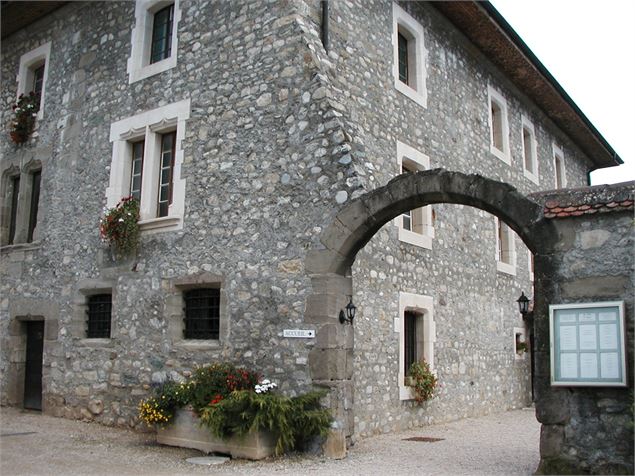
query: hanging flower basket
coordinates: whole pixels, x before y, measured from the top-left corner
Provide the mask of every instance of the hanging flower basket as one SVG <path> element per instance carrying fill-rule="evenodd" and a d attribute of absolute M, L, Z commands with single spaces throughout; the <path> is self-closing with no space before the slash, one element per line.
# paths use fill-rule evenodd
<path fill-rule="evenodd" d="M 12 106 L 15 116 L 11 123 L 10 132 L 9 132 L 11 140 L 16 144 L 21 144 L 27 142 L 34 129 L 37 116 L 37 112 L 39 108 L 38 97 L 32 92 L 27 95 L 21 94 L 18 99 L 17 103 Z"/>
<path fill-rule="evenodd" d="M 139 242 L 140 232 L 139 223 L 139 201 L 131 196 L 122 199 L 115 207 L 104 210 L 104 216 L 100 221 L 100 235 L 103 241 L 109 244 L 114 258 L 124 257 L 136 252 Z"/>

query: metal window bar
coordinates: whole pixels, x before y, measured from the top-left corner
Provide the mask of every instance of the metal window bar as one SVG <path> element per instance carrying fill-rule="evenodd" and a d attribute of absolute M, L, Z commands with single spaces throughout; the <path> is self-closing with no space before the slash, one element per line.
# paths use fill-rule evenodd
<path fill-rule="evenodd" d="M 132 144 L 132 153 L 131 176 L 130 195 L 139 201 L 141 200 L 142 177 L 143 167 L 144 149 L 145 141 L 140 141 Z"/>
<path fill-rule="evenodd" d="M 220 307 L 220 290 L 211 288 L 190 290 L 184 294 L 185 307 L 184 330 L 184 337 L 187 339 L 219 339 L 219 331 L 220 319 L 219 315 Z"/>
<path fill-rule="evenodd" d="M 416 333 L 417 313 L 406 311 L 404 315 L 404 375 L 408 376 L 411 365 L 417 360 L 417 350 L 416 346 L 417 344 Z"/>
<path fill-rule="evenodd" d="M 174 9 L 174 3 L 160 10 L 154 15 L 152 35 L 150 64 L 157 62 L 170 57 L 171 53 L 171 45 L 173 25 Z"/>
<path fill-rule="evenodd" d="M 88 309 L 86 310 L 87 318 L 87 331 L 86 336 L 89 338 L 109 338 L 111 329 L 112 294 L 100 294 L 91 296 L 88 299 Z"/>
<path fill-rule="evenodd" d="M 32 173 L 32 184 L 30 206 L 27 240 L 28 244 L 33 241 L 34 233 L 37 223 L 37 219 L 39 203 L 40 192 L 41 176 L 41 171 L 36 171 Z"/>
<path fill-rule="evenodd" d="M 408 78 L 409 74 L 408 69 L 408 41 L 405 36 L 398 32 L 398 58 L 399 80 L 407 85 L 409 84 Z"/>
<path fill-rule="evenodd" d="M 168 216 L 169 210 L 169 206 L 172 202 L 172 178 L 174 163 L 176 136 L 176 131 L 161 135 L 161 152 L 160 163 L 159 192 L 157 207 L 157 216 L 160 217 Z"/>

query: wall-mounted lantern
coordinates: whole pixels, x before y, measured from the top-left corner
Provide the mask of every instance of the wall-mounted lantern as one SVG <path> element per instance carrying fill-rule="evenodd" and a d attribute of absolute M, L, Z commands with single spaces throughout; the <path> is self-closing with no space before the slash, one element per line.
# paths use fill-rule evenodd
<path fill-rule="evenodd" d="M 524 292 L 521 292 L 521 296 L 519 297 L 517 301 L 519 309 L 519 311 L 524 319 L 525 319 L 529 310 L 529 302 L 530 302 L 529 298 L 524 295 Z"/>
<path fill-rule="evenodd" d="M 348 322 L 352 325 L 353 324 L 353 320 L 355 316 L 356 311 L 356 307 L 352 301 L 352 295 L 349 302 L 344 309 L 340 310 L 339 317 L 340 323 L 344 324 Z"/>

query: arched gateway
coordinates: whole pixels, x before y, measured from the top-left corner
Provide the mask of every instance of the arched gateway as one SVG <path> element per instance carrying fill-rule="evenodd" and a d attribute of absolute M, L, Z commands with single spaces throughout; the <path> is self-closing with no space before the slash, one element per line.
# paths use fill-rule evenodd
<path fill-rule="evenodd" d="M 309 365 L 313 383 L 330 389 L 330 403 L 335 419 L 335 426 L 326 444 L 325 453 L 339 458 L 346 454 L 346 438 L 353 434 L 353 363 L 354 333 L 353 326 L 343 325 L 338 321 L 339 311 L 345 307 L 352 292 L 351 266 L 358 252 L 384 224 L 404 212 L 435 203 L 463 204 L 484 210 L 500 218 L 518 234 L 535 257 L 534 328 L 535 342 L 534 346 L 535 372 L 534 379 L 537 417 L 543 424 L 541 454 L 548 447 L 550 431 L 560 431 L 562 422 L 553 417 L 553 409 L 570 405 L 565 390 L 550 388 L 549 351 L 549 304 L 554 302 L 557 287 L 552 277 L 562 258 L 563 248 L 557 227 L 553 220 L 545 218 L 544 205 L 522 195 L 510 185 L 479 176 L 437 169 L 400 175 L 386 185 L 353 200 L 341 209 L 321 235 L 320 240 L 323 247 L 308 251 L 304 268 L 311 277 L 312 291 L 306 302 L 305 321 L 317 326 L 316 344 L 309 356 Z"/>

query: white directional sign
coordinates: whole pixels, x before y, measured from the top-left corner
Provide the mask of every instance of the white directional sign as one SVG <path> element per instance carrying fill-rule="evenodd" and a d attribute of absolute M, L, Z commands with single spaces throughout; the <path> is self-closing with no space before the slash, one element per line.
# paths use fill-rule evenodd
<path fill-rule="evenodd" d="M 283 337 L 292 338 L 315 338 L 315 330 L 288 329 L 284 329 L 283 332 Z"/>

